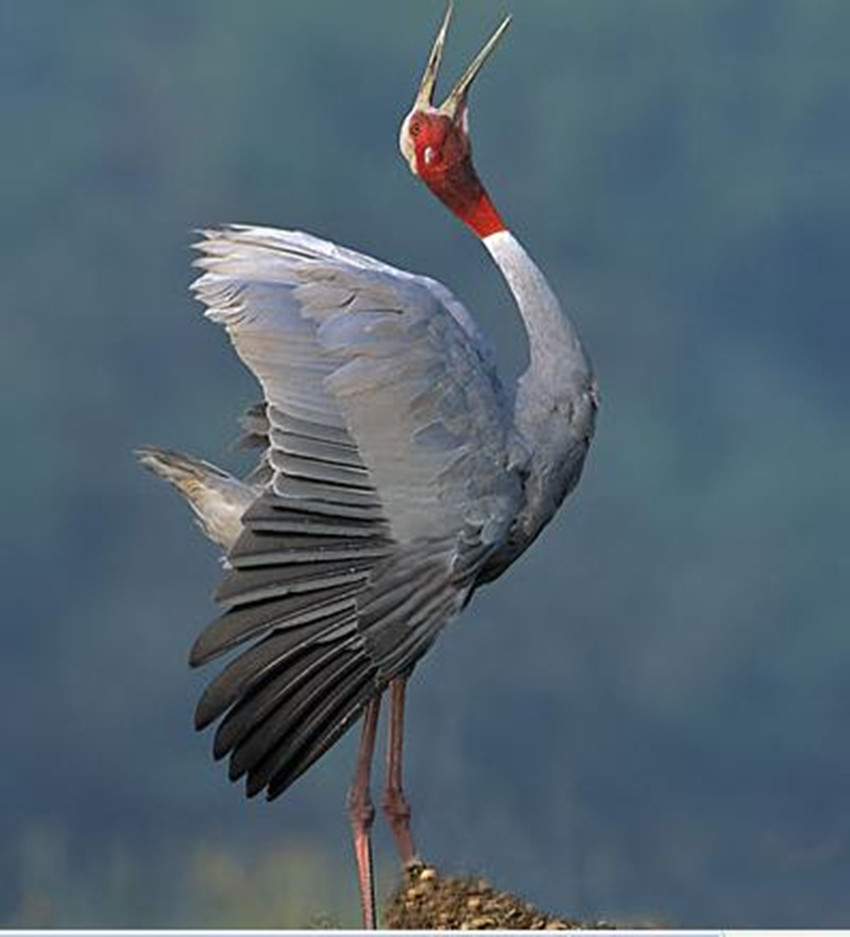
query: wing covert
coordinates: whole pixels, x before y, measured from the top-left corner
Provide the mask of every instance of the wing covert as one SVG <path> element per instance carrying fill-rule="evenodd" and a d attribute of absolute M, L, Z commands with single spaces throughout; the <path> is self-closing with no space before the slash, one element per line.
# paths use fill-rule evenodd
<path fill-rule="evenodd" d="M 230 777 L 246 776 L 249 796 L 266 787 L 269 798 L 279 794 L 342 735 L 366 704 L 392 677 L 410 670 L 444 625 L 462 607 L 483 564 L 501 542 L 522 501 L 521 481 L 510 464 L 512 439 L 503 392 L 471 318 L 445 287 L 305 234 L 239 226 L 205 233 L 199 265 L 205 271 L 192 286 L 211 319 L 225 326 L 239 356 L 260 381 L 266 402 L 245 418 L 247 444 L 267 443 L 262 463 L 251 476 L 263 491 L 242 518 L 244 530 L 228 554 L 228 571 L 216 597 L 227 608 L 197 639 L 190 660 L 195 666 L 240 649 L 204 692 L 195 716 L 199 728 L 221 717 L 213 751 L 218 758 L 230 754 Z"/>
<path fill-rule="evenodd" d="M 459 318 L 460 302 L 447 305 L 448 290 L 423 277 L 417 277 L 306 234 L 248 227 L 209 232 L 201 243 L 203 275 L 192 286 L 212 319 L 225 325 L 240 357 L 261 382 L 268 406 L 273 491 L 293 497 L 322 497 L 322 484 L 349 485 L 363 493 L 351 496 L 352 507 L 377 507 L 387 519 L 394 537 L 402 544 L 459 531 L 465 522 L 482 526 L 484 540 L 497 541 L 516 510 L 521 490 L 508 465 L 511 440 L 508 407 L 488 354 L 470 329 L 471 317 Z"/>

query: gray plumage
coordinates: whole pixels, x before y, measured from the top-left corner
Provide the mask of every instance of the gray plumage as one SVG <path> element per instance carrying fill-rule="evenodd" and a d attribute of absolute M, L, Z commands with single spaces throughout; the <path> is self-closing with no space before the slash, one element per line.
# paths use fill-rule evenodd
<path fill-rule="evenodd" d="M 209 539 L 228 550 L 235 542 L 242 530 L 242 516 L 260 492 L 208 462 L 165 449 L 152 446 L 144 446 L 135 451 L 141 464 L 174 486 L 184 497 L 194 513 L 196 522 Z"/>
<path fill-rule="evenodd" d="M 194 721 L 199 730 L 218 721 L 212 753 L 228 760 L 231 780 L 244 777 L 249 797 L 264 790 L 270 800 L 286 789 L 362 715 L 362 731 L 348 804 L 365 929 L 377 925 L 370 834 L 374 816 L 369 783 L 382 695 L 389 699 L 384 810 L 402 863 L 417 861 L 402 777 L 405 695 L 408 678 L 441 629 L 464 607 L 477 587 L 497 577 L 530 545 L 578 481 L 593 434 L 597 401 L 596 385 L 578 336 L 538 267 L 507 228 L 473 168 L 468 128 L 468 90 L 510 24 L 507 16 L 438 106 L 433 96 L 453 5 L 449 2 L 412 106 L 400 127 L 399 148 L 412 173 L 482 240 L 514 296 L 528 336 L 530 365 L 511 394 L 501 386 L 488 345 L 467 310 L 444 286 L 307 234 L 264 227 L 234 226 L 203 232 L 194 291 L 210 319 L 224 326 L 239 357 L 258 380 L 264 398 L 245 413 L 237 448 L 260 449 L 259 464 L 241 481 L 203 461 L 151 447 L 138 451 L 142 462 L 185 496 L 207 536 L 225 548 L 225 575 L 216 595 L 222 613 L 197 637 L 189 658 L 193 667 L 228 658 L 198 702 Z"/>
<path fill-rule="evenodd" d="M 141 462 L 176 486 L 189 502 L 207 536 L 227 549 L 227 571 L 217 594 L 223 613 L 198 636 L 190 660 L 196 667 L 228 653 L 234 655 L 203 694 L 195 716 L 199 729 L 220 718 L 214 745 L 215 757 L 230 756 L 230 777 L 245 777 L 249 796 L 265 789 L 270 799 L 280 793 L 338 738 L 391 679 L 409 672 L 443 627 L 467 602 L 476 585 L 495 577 L 527 547 L 578 479 L 592 433 L 596 394 L 589 367 L 568 320 L 562 317 L 549 345 L 535 338 L 536 316 L 552 319 L 554 298 L 537 270 L 516 273 L 513 265 L 530 261 L 514 239 L 486 244 L 509 280 L 528 329 L 533 363 L 513 398 L 500 384 L 491 356 L 472 318 L 444 286 L 303 233 L 243 226 L 205 232 L 199 244 L 201 275 L 192 287 L 210 319 L 224 326 L 239 356 L 259 381 L 265 400 L 246 414 L 240 445 L 261 447 L 260 465 L 243 482 L 199 460 L 152 448 L 140 450 Z"/>

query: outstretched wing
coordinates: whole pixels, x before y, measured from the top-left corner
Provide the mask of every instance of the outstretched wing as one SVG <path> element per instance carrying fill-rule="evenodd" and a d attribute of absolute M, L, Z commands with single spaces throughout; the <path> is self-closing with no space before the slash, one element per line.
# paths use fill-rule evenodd
<path fill-rule="evenodd" d="M 394 676 L 409 670 L 430 644 L 441 626 L 461 607 L 482 564 L 502 540 L 522 500 L 520 481 L 510 465 L 510 423 L 502 391 L 470 316 L 443 286 L 302 233 L 247 226 L 205 232 L 198 263 L 206 272 L 192 285 L 211 319 L 225 326 L 237 352 L 262 385 L 266 406 L 253 428 L 268 435 L 266 489 L 243 518 L 245 530 L 228 555 L 230 569 L 217 595 L 227 610 L 201 634 L 192 651 L 195 666 L 252 641 L 206 689 L 195 718 L 200 728 L 227 712 L 216 733 L 215 755 L 231 754 L 231 777 L 246 775 L 249 795 L 267 787 L 269 798 L 281 792 L 344 732 L 368 700 Z"/>

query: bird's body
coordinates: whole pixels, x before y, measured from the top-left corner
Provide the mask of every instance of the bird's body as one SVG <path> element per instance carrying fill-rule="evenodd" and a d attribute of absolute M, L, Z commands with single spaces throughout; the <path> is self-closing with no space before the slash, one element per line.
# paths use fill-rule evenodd
<path fill-rule="evenodd" d="M 504 389 L 475 320 L 445 286 L 309 235 L 264 227 L 234 226 L 206 232 L 200 243 L 202 274 L 192 287 L 210 319 L 224 326 L 239 356 L 260 382 L 264 401 L 246 417 L 246 440 L 262 449 L 259 466 L 242 482 L 204 462 L 150 447 L 140 451 L 142 462 L 176 486 L 191 504 L 206 535 L 225 548 L 227 572 L 216 596 L 224 611 L 198 638 L 190 656 L 193 666 L 236 652 L 203 694 L 195 717 L 198 728 L 220 720 L 213 745 L 216 757 L 230 756 L 230 778 L 246 777 L 249 796 L 264 790 L 270 799 L 283 791 L 366 711 L 358 772 L 350 803 L 363 891 L 372 890 L 367 838 L 372 812 L 367 788 L 379 699 L 391 687 L 390 779 L 385 803 L 403 858 L 413 855 L 401 785 L 401 717 L 405 680 L 442 628 L 462 609 L 477 586 L 496 577 L 528 547 L 578 481 L 593 431 L 597 395 L 591 369 L 571 322 L 562 311 L 543 274 L 497 215 L 473 171 L 465 135 L 466 89 L 495 41 L 474 62 L 448 113 L 429 104 L 448 17 L 436 43 L 416 105 L 402 128 L 402 150 L 417 175 L 481 237 L 516 299 L 529 339 L 530 364 L 513 393 Z M 375 921 L 364 893 L 365 922 Z"/>

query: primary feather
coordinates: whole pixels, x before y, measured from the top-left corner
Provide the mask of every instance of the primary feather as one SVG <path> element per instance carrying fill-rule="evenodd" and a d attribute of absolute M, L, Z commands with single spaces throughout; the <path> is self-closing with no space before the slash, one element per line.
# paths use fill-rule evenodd
<path fill-rule="evenodd" d="M 402 123 L 398 144 L 410 168 L 449 209 L 478 235 L 510 288 L 528 338 L 529 366 L 508 399 L 497 377 L 492 356 L 469 313 L 443 285 L 303 233 L 237 225 L 204 232 L 199 244 L 201 275 L 192 286 L 208 317 L 224 326 L 239 356 L 259 381 L 264 399 L 244 414 L 239 448 L 261 448 L 259 463 L 242 482 L 201 461 L 151 448 L 139 454 L 145 464 L 173 483 L 188 500 L 207 535 L 227 547 L 225 578 L 216 594 L 223 611 L 199 636 L 190 654 L 193 666 L 229 656 L 204 693 L 195 712 L 199 729 L 219 719 L 213 747 L 216 758 L 228 756 L 230 777 L 245 778 L 249 797 L 264 789 L 270 799 L 281 793 L 338 739 L 364 710 L 363 731 L 349 802 L 364 924 L 371 929 L 376 921 L 369 835 L 372 819 L 369 779 L 381 695 L 389 685 L 390 721 L 384 806 L 403 862 L 416 857 L 400 778 L 406 678 L 442 628 L 463 607 L 476 587 L 497 577 L 532 543 L 579 480 L 594 430 L 598 396 L 591 366 L 577 333 L 540 269 L 507 227 L 474 170 L 468 131 L 468 89 L 510 22 L 505 19 L 439 107 L 432 96 L 452 8 L 449 3 L 411 110 Z"/>
<path fill-rule="evenodd" d="M 247 776 L 247 792 L 277 796 L 337 739 L 393 677 L 409 672 L 443 627 L 464 605 L 480 571 L 504 538 L 524 498 L 508 408 L 489 353 L 471 317 L 444 286 L 303 233 L 253 227 L 230 227 L 206 232 L 199 244 L 201 275 L 192 286 L 211 320 L 224 325 L 239 356 L 260 382 L 264 400 L 245 414 L 240 444 L 264 448 L 259 466 L 239 489 L 247 496 L 228 547 L 226 576 L 216 596 L 224 611 L 198 638 L 190 656 L 195 667 L 228 653 L 235 655 L 202 695 L 195 717 L 200 728 L 222 717 L 215 741 L 216 757 L 230 756 L 231 777 Z M 199 462 L 205 469 L 195 483 L 205 494 L 191 503 L 214 515 L 221 471 Z"/>

